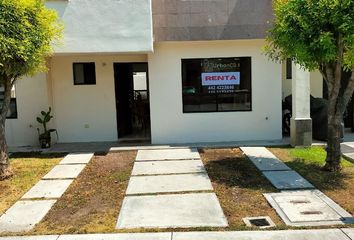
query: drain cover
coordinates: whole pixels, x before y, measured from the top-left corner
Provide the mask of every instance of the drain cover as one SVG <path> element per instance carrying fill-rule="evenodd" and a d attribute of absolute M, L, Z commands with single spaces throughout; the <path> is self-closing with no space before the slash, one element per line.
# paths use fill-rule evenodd
<path fill-rule="evenodd" d="M 284 191 L 280 193 L 276 193 L 264 194 L 264 195 L 268 201 L 287 225 L 296 226 L 312 226 L 329 225 L 342 224 L 354 222 L 354 218 L 347 212 L 334 202 L 318 190 L 304 190 L 302 191 Z"/>
<path fill-rule="evenodd" d="M 260 217 L 251 217 L 243 218 L 243 220 L 248 227 L 252 227 L 267 228 L 274 227 L 276 226 L 272 220 L 267 216 L 262 216 Z"/>

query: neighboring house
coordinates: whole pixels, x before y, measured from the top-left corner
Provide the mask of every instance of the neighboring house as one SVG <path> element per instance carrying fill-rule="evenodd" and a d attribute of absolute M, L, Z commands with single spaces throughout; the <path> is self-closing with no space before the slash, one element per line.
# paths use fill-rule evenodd
<path fill-rule="evenodd" d="M 318 72 L 306 73 L 294 66 L 292 70 L 295 81 L 287 79 L 286 66 L 272 62 L 261 52 L 265 42 L 266 31 L 269 27 L 268 21 L 272 19 L 271 0 L 64 0 L 47 1 L 47 7 L 56 9 L 65 26 L 63 44 L 57 47 L 54 56 L 48 59 L 49 72 L 17 81 L 16 90 L 17 116 L 6 122 L 6 132 L 9 145 L 14 146 L 38 145 L 36 115 L 52 106 L 54 118 L 51 126 L 58 130 L 60 142 L 134 141 L 151 139 L 152 144 L 262 140 L 278 140 L 282 138 L 282 98 L 295 91 L 294 137 L 299 145 L 309 143 L 310 126 L 308 97 L 311 77 L 311 91 L 314 96 L 322 97 L 322 78 Z"/>

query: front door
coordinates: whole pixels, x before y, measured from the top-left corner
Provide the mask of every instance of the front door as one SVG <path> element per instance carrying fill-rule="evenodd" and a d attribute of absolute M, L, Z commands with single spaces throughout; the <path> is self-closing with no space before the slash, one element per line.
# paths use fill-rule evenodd
<path fill-rule="evenodd" d="M 114 63 L 115 84 L 116 102 L 117 115 L 118 137 L 120 142 L 127 141 L 150 141 L 150 107 L 149 102 L 148 79 L 148 63 Z"/>

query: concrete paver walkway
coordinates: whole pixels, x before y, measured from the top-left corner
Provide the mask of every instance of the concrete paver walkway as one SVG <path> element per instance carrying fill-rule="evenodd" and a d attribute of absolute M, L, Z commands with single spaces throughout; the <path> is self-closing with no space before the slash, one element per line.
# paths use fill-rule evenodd
<path fill-rule="evenodd" d="M 227 221 L 220 206 L 217 198 L 214 193 L 195 193 L 193 194 L 176 194 L 160 195 L 138 196 L 127 196 L 124 200 L 117 225 L 117 229 L 138 228 L 179 228 L 202 227 L 227 227 L 228 225 Z"/>
<path fill-rule="evenodd" d="M 38 236 L 18 237 L 0 237 L 0 240 L 354 240 L 354 236 L 350 234 L 354 233 L 354 229 L 321 229 L 319 230 L 293 230 L 271 231 L 255 231 L 223 232 L 175 232 L 153 233 L 127 233 L 105 234 L 93 234 L 71 235 Z"/>
<path fill-rule="evenodd" d="M 264 147 L 241 147 L 241 149 L 246 155 L 271 183 L 275 187 L 280 190 L 303 189 L 310 189 L 315 187 L 311 184 L 305 179 L 296 172 L 292 170 L 275 156 L 269 150 Z"/>
<path fill-rule="evenodd" d="M 257 167 L 260 171 L 286 171 L 291 170 L 288 166 L 281 161 L 272 153 L 265 148 L 263 147 L 241 147 L 241 149 L 247 156 Z"/>
<path fill-rule="evenodd" d="M 345 142 L 341 144 L 341 148 L 343 157 L 348 160 L 354 163 L 354 142 Z"/>
<path fill-rule="evenodd" d="M 137 162 L 135 163 L 133 168 L 132 175 L 154 175 L 171 174 L 194 173 L 205 172 L 205 169 L 203 164 L 201 160 L 182 160 L 178 161 L 174 160 L 175 161 L 157 161 L 141 162 Z"/>
<path fill-rule="evenodd" d="M 263 172 L 263 175 L 271 182 L 273 186 L 280 190 L 305 189 L 314 189 L 314 186 L 305 179 L 299 174 L 295 171 L 265 171 L 267 172 Z"/>
<path fill-rule="evenodd" d="M 308 190 L 306 191 L 303 190 L 299 191 L 286 191 L 279 193 L 269 193 L 264 195 L 268 201 L 281 217 L 287 225 L 294 226 L 312 226 L 335 225 L 354 222 L 354 218 L 352 216 L 324 194 L 318 190 Z"/>
<path fill-rule="evenodd" d="M 41 180 L 25 194 L 22 198 L 23 199 L 48 198 L 46 199 L 55 198 L 60 198 L 73 181 L 74 180 L 70 179 L 68 180 Z"/>
<path fill-rule="evenodd" d="M 60 165 L 55 166 L 50 172 L 43 177 L 43 179 L 73 179 L 77 178 L 77 177 L 85 167 L 86 166 L 85 164 L 69 165 L 64 165 L 60 164 Z"/>
<path fill-rule="evenodd" d="M 200 157 L 197 149 L 193 148 L 183 148 L 179 149 L 167 149 L 147 150 L 139 150 L 137 154 L 136 161 L 150 161 L 169 160 L 173 160 L 194 159 L 200 159 Z"/>
<path fill-rule="evenodd" d="M 332 229 L 330 230 L 298 230 L 276 231 L 265 231 L 251 232 L 247 231 L 241 232 L 219 232 L 211 233 L 207 232 L 173 233 L 173 240 L 350 240 L 341 230 L 337 229 Z"/>
<path fill-rule="evenodd" d="M 314 186 L 296 172 L 291 170 L 282 170 L 278 169 L 274 172 L 274 165 L 277 169 L 282 164 L 272 164 L 280 161 L 269 150 L 264 147 L 244 147 L 240 149 L 244 151 L 244 152 L 262 173 L 278 190 L 283 190 L 279 193 L 268 193 L 264 195 L 272 207 L 276 210 L 278 214 L 287 225 L 296 226 L 315 226 L 354 223 L 354 219 L 351 215 L 320 191 L 315 189 Z M 297 190 L 295 191 L 287 191 L 289 190 Z"/>
<path fill-rule="evenodd" d="M 348 228 L 346 229 L 342 229 L 343 232 L 352 240 L 354 240 L 354 229 L 352 228 Z"/>
<path fill-rule="evenodd" d="M 0 232 L 19 232 L 28 231 L 34 228 L 35 225 L 41 221 L 55 203 L 57 199 L 61 197 L 73 181 L 82 171 L 93 156 L 92 152 L 87 154 L 69 154 L 34 186 L 16 203 L 5 212 L 0 218 Z"/>
<path fill-rule="evenodd" d="M 13 205 L 10 209 L 3 214 L 0 219 L 0 232 L 13 232 L 28 231 L 32 229 L 34 225 L 41 221 L 57 200 L 38 200 L 36 201 L 19 201 Z"/>
<path fill-rule="evenodd" d="M 169 175 L 147 176 L 132 176 L 129 183 L 128 188 L 126 192 L 127 195 L 137 194 L 160 193 L 175 192 L 198 191 L 212 191 L 213 189 L 209 178 L 206 173 L 196 173 L 194 174 L 185 174 Z"/>
<path fill-rule="evenodd" d="M 161 150 L 138 150 L 137 159 L 134 165 L 131 178 L 126 192 L 126 196 L 123 202 L 116 226 L 118 229 L 139 228 L 177 228 L 200 227 L 226 227 L 228 224 L 220 205 L 216 196 L 212 191 L 213 189 L 209 178 L 205 170 L 204 166 L 196 149 L 165 149 Z M 136 194 L 145 194 L 144 196 L 138 195 Z M 152 159 L 156 157 L 156 162 Z"/>

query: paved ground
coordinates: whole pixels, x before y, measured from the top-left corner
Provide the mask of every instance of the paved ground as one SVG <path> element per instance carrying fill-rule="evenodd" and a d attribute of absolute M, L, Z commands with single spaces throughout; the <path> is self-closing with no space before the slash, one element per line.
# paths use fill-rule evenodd
<path fill-rule="evenodd" d="M 322 230 L 297 230 L 275 231 L 258 231 L 228 232 L 176 232 L 154 233 L 136 233 L 128 234 L 130 233 L 112 234 L 97 234 L 75 235 L 62 235 L 19 237 L 0 237 L 0 240 L 354 240 L 354 229 L 324 229 Z"/>
<path fill-rule="evenodd" d="M 274 193 L 264 194 L 266 198 L 271 205 L 277 212 L 287 225 L 294 226 L 312 226 L 333 225 L 337 225 L 345 223 L 353 223 L 354 219 L 352 216 L 324 194 L 318 190 L 301 190 L 299 191 L 284 191 L 280 193 Z"/>
<path fill-rule="evenodd" d="M 264 147 L 242 147 L 241 149 L 269 181 L 281 192 L 264 194 L 267 200 L 286 224 L 292 226 L 316 226 L 342 224 L 353 223 L 354 219 L 351 215 L 320 191 L 315 189 L 314 186 L 301 176 L 295 171 L 293 171 L 273 155 L 269 150 Z"/>
<path fill-rule="evenodd" d="M 271 141 L 256 141 L 228 142 L 206 143 L 190 143 L 182 144 L 160 145 L 155 145 L 148 143 L 143 143 L 138 146 L 135 143 L 131 144 L 124 144 L 117 142 L 111 142 L 69 143 L 59 143 L 55 144 L 52 148 L 44 150 L 38 147 L 10 147 L 9 150 L 11 152 L 40 152 L 55 153 L 62 152 L 66 153 L 75 152 L 111 152 L 129 150 L 147 150 L 156 149 L 187 148 L 191 147 L 196 148 L 214 148 L 227 147 L 250 146 L 288 146 L 291 141 L 287 138 Z"/>
<path fill-rule="evenodd" d="M 136 159 L 126 193 L 117 222 L 117 229 L 146 228 L 177 228 L 200 227 L 226 227 L 228 224 L 215 193 L 213 193 L 212 185 L 201 160 L 197 149 L 184 148 L 180 149 L 139 150 Z"/>
<path fill-rule="evenodd" d="M 93 157 L 93 153 L 86 154 L 69 154 L 34 186 L 16 203 L 5 212 L 0 218 L 0 232 L 19 232 L 28 231 L 34 228 L 35 225 L 41 221 L 55 203 L 57 199 L 61 197 L 73 181 L 80 173 L 86 165 Z"/>
<path fill-rule="evenodd" d="M 341 148 L 343 156 L 343 157 L 352 162 L 354 162 L 354 142 L 345 142 L 341 144 Z"/>
<path fill-rule="evenodd" d="M 275 187 L 279 190 L 286 190 L 313 189 L 314 187 L 305 179 L 296 172 L 292 170 L 275 156 L 267 149 L 264 147 L 241 147 L 241 149 L 246 155 L 263 174 L 272 184 Z"/>

